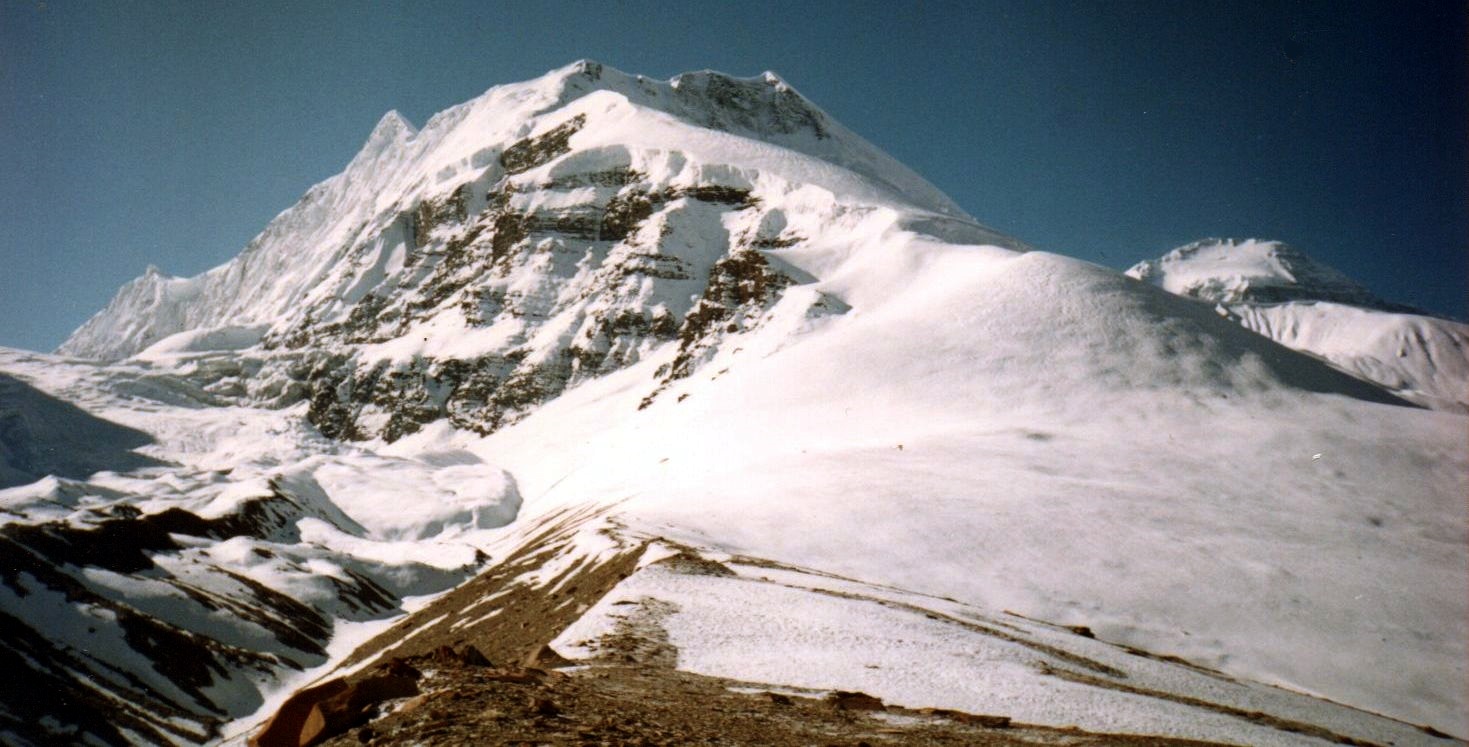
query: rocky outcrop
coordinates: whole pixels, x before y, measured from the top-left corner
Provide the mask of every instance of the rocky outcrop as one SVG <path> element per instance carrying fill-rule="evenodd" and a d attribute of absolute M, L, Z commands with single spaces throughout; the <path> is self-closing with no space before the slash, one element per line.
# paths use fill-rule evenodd
<path fill-rule="evenodd" d="M 444 201 L 420 203 L 413 214 L 415 280 L 367 293 L 337 322 L 319 322 L 309 315 L 291 329 L 268 337 L 267 345 L 288 356 L 265 377 L 299 382 L 272 388 L 298 392 L 309 401 L 308 418 L 328 437 L 352 440 L 378 437 L 392 442 L 440 419 L 484 435 L 506 426 L 578 382 L 634 364 L 660 345 L 677 341 L 680 352 L 667 377 L 686 376 L 725 338 L 757 326 L 759 317 L 794 280 L 764 259 L 759 248 L 732 239 L 720 224 L 738 214 L 759 211 L 759 202 L 746 187 L 714 181 L 656 188 L 636 169 L 618 168 L 560 172 L 548 180 L 523 184 L 506 178 L 486 192 L 481 210 L 469 215 L 471 185 L 460 185 Z M 413 345 L 414 329 L 444 323 L 497 338 L 488 350 L 451 346 L 432 351 Z M 523 140 L 510 161 L 519 167 L 562 150 L 574 127 Z M 379 355 L 375 345 L 413 351 L 406 355 Z"/>
<path fill-rule="evenodd" d="M 570 152 L 569 139 L 586 124 L 586 115 L 578 115 L 538 136 L 518 141 L 507 148 L 500 156 L 500 162 L 508 174 L 517 174 L 547 163 L 556 158 Z"/>

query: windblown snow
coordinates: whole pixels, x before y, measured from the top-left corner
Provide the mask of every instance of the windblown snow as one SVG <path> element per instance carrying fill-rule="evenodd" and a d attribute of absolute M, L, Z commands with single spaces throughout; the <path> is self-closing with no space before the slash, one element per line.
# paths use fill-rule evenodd
<path fill-rule="evenodd" d="M 0 548 L 16 561 L 0 573 L 0 661 L 72 689 L 65 704 L 7 690 L 0 699 L 0 734 L 21 742 L 87 734 L 103 742 L 206 741 L 343 656 L 343 648 L 504 558 L 502 548 L 559 509 L 600 506 L 617 531 L 735 559 L 739 577 L 695 581 L 639 571 L 562 637 L 567 646 L 607 628 L 616 599 L 656 597 L 677 608 L 665 624 L 682 668 L 779 686 L 860 689 L 904 705 L 1004 709 L 1027 721 L 1255 744 L 1313 744 L 1315 737 L 1061 680 L 1015 646 L 814 588 L 822 583 L 978 625 L 1018 612 L 1014 635 L 1104 661 L 1128 682 L 1399 744 L 1441 742 L 1406 721 L 1465 736 L 1469 649 L 1465 327 L 1379 302 L 1347 278 L 1275 242 L 1201 242 L 1123 274 L 1029 247 L 978 224 L 928 183 L 835 122 L 773 74 L 745 80 L 705 71 L 658 82 L 584 61 L 442 111 L 418 130 L 390 111 L 343 173 L 311 189 L 230 262 L 192 279 L 170 278 L 150 267 L 51 356 L 0 350 Z M 1131 661 L 1119 645 L 1182 658 L 1233 678 Z M 162 652 L 186 645 L 203 663 L 180 671 Z M 738 563 L 738 557 L 809 570 L 800 578 Z M 1098 638 L 1065 641 L 1054 626 L 1087 626 Z M 574 551 L 595 557 L 606 538 L 589 532 Z M 46 458 L 84 441 L 86 460 Z M 131 537 L 110 554 L 89 549 L 110 537 Z M 76 429 L 44 427 L 60 411 Z"/>

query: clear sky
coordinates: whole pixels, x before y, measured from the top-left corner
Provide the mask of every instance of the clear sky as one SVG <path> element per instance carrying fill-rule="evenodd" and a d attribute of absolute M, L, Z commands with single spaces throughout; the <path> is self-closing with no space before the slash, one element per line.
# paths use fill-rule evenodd
<path fill-rule="evenodd" d="M 978 219 L 1036 246 L 1121 269 L 1198 237 L 1252 236 L 1285 239 L 1390 298 L 1460 318 L 1466 316 L 1469 154 L 1464 2 L 1238 2 L 1234 3 L 1004 0 L 959 2 L 489 2 L 96 2 L 0 0 L 0 345 L 50 350 L 150 262 L 175 275 L 194 275 L 227 260 L 312 184 L 343 169 L 381 114 L 395 108 L 416 122 L 499 83 L 524 80 L 583 57 L 656 78 L 707 67 L 742 76 L 773 69 L 834 117 L 927 177 Z"/>

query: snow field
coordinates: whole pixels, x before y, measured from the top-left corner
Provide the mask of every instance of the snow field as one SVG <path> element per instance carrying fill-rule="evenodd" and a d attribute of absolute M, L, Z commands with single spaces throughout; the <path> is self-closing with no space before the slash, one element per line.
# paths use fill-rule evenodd
<path fill-rule="evenodd" d="M 667 613 L 635 624 L 659 626 L 676 649 L 678 669 L 745 682 L 811 690 L 859 690 L 905 708 L 939 707 L 980 714 L 1007 715 L 1019 722 L 1079 727 L 1088 731 L 1161 735 L 1247 745 L 1303 745 L 1331 743 L 1240 716 L 1246 712 L 1262 712 L 1279 719 L 1307 723 L 1361 739 L 1404 745 L 1441 743 L 1417 729 L 1282 690 L 1230 680 L 1175 664 L 1132 656 L 1108 644 L 1018 618 L 992 618 L 966 605 L 794 571 L 735 563 L 736 577 L 686 574 L 657 564 L 643 569 L 615 589 L 552 644 L 559 652 L 575 657 L 596 657 L 587 642 L 623 631 L 640 605 L 656 599 Z M 1088 683 L 1055 675 L 1058 670 L 1091 679 Z"/>

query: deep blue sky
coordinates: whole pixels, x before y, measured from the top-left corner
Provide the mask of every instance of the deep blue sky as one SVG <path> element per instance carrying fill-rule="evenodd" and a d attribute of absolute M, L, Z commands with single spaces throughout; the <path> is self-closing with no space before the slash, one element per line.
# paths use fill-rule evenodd
<path fill-rule="evenodd" d="M 416 123 L 495 84 L 523 80 L 582 57 L 658 78 L 705 67 L 748 76 L 772 68 L 839 120 L 923 174 L 983 222 L 1046 249 L 1121 268 L 1193 239 L 1210 235 L 1278 237 L 1349 273 L 1385 297 L 1464 318 L 1469 210 L 1464 3 L 1240 3 L 975 1 L 958 3 L 790 2 L 362 3 L 0 1 L 0 345 L 50 350 L 150 262 L 175 275 L 192 275 L 225 261 L 312 184 L 342 169 L 383 112 L 396 107 Z"/>

